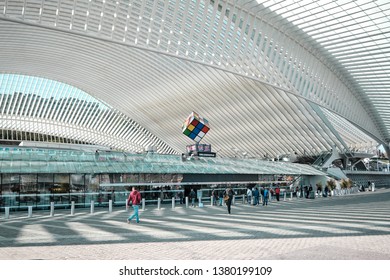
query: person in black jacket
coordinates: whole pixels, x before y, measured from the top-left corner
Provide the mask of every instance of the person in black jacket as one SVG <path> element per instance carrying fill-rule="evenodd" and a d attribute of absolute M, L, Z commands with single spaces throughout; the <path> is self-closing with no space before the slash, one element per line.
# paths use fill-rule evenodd
<path fill-rule="evenodd" d="M 195 204 L 196 194 L 194 190 L 195 189 L 191 189 L 190 195 L 191 201 L 191 206 L 194 207 L 195 207 Z"/>
<path fill-rule="evenodd" d="M 230 215 L 231 213 L 231 207 L 233 196 L 233 192 L 231 188 L 227 188 L 224 193 L 224 199 L 227 206 L 228 212 Z"/>
<path fill-rule="evenodd" d="M 223 190 L 220 190 L 218 194 L 219 196 L 219 206 L 223 206 L 223 202 L 224 192 Z"/>

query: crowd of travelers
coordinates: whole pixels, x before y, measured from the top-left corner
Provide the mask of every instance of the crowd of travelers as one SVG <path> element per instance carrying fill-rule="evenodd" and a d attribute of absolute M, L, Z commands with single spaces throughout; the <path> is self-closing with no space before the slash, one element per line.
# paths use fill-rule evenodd
<path fill-rule="evenodd" d="M 161 202 L 168 199 L 174 198 L 179 201 L 180 205 L 186 203 L 187 196 L 190 207 L 204 206 L 201 201 L 202 197 L 197 197 L 203 195 L 203 198 L 207 200 L 210 199 L 213 206 L 226 206 L 229 214 L 231 213 L 231 208 L 234 196 L 243 197 L 248 205 L 259 206 L 257 205 L 267 206 L 270 201 L 280 201 L 282 194 L 285 200 L 287 193 L 288 197 L 305 198 L 309 199 L 321 196 L 326 197 L 331 196 L 331 189 L 326 185 L 323 189 L 318 187 L 315 191 L 312 185 L 290 186 L 286 186 L 278 184 L 264 185 L 257 184 L 252 186 L 242 187 L 237 186 L 235 187 L 228 186 L 223 188 L 219 188 L 216 186 L 207 190 L 192 186 L 190 187 L 160 187 L 151 191 L 146 191 L 143 195 L 149 196 L 149 198 L 155 199 L 160 198 Z M 364 186 L 360 191 L 364 191 Z"/>
<path fill-rule="evenodd" d="M 202 196 L 203 192 L 206 192 L 206 199 L 210 198 L 213 206 L 226 206 L 229 215 L 232 210 L 231 208 L 234 196 L 243 196 L 243 197 L 248 205 L 258 206 L 259 205 L 267 206 L 270 200 L 280 201 L 281 192 L 285 199 L 287 192 L 290 193 L 291 197 L 302 198 L 314 198 L 317 196 L 327 197 L 331 195 L 331 189 L 326 185 L 324 189 L 317 186 L 316 193 L 311 185 L 307 186 L 284 186 L 282 192 L 279 184 L 275 184 L 269 186 L 261 185 L 263 186 L 255 185 L 245 188 L 233 188 L 229 186 L 226 188 L 219 188 L 215 187 L 210 190 L 190 188 L 182 189 L 178 186 L 176 189 L 166 188 L 160 188 L 157 190 L 153 191 L 152 197 L 161 199 L 161 201 L 168 198 L 172 198 L 179 199 L 179 203 L 181 204 L 185 203 L 185 200 L 188 196 L 188 201 L 192 207 L 197 207 L 197 201 L 199 206 L 202 205 L 201 200 L 202 197 L 198 197 L 198 195 Z M 138 224 L 138 209 L 139 201 L 133 202 L 134 214 L 128 218 L 128 223 L 135 217 Z M 358 191 L 365 191 L 364 185 Z M 370 181 L 367 185 L 371 186 Z M 135 200 L 129 196 L 129 199 Z"/>

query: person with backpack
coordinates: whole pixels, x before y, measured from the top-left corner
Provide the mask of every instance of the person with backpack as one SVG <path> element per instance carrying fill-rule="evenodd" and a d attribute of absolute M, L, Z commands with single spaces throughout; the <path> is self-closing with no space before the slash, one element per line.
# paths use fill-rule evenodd
<path fill-rule="evenodd" d="M 140 192 L 135 188 L 137 187 L 132 187 L 132 190 L 130 194 L 129 195 L 127 204 L 130 206 L 132 205 L 134 211 L 132 215 L 128 217 L 127 222 L 129 224 L 134 217 L 136 218 L 136 223 L 139 223 L 139 205 L 141 201 L 141 196 Z"/>

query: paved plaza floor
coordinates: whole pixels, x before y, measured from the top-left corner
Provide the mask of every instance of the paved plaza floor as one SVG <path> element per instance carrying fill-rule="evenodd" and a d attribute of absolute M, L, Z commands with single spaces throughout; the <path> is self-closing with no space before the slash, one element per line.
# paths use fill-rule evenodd
<path fill-rule="evenodd" d="M 12 212 L 9 219 L 5 219 L 4 212 L 0 214 L 0 260 L 32 260 L 36 259 L 55 260 L 199 260 L 311 260 L 390 260 L 390 189 L 379 189 L 375 192 L 368 192 L 330 198 L 296 199 L 277 202 L 273 201 L 267 206 L 252 206 L 244 204 L 240 201 L 233 206 L 231 215 L 227 214 L 226 207 L 212 206 L 189 208 L 179 206 L 172 209 L 171 204 L 163 204 L 162 210 L 149 204 L 144 211 L 140 211 L 140 223 L 127 224 L 126 219 L 131 212 L 116 206 L 110 214 L 106 208 L 97 208 L 94 214 L 90 214 L 88 209 L 76 209 L 74 215 L 70 215 L 70 210 L 57 210 L 52 218 L 47 211 L 34 211 L 32 217 L 27 217 L 27 213 L 19 212 Z"/>

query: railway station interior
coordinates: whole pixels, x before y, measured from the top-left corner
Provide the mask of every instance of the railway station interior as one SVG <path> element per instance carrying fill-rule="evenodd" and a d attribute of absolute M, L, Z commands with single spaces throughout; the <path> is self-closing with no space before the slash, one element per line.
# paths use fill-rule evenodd
<path fill-rule="evenodd" d="M 222 189 L 232 185 L 238 196 L 254 186 L 279 187 L 289 195 L 297 188 L 310 186 L 317 196 L 329 184 L 340 190 L 354 188 L 358 191 L 389 187 L 390 97 L 390 43 L 389 34 L 390 2 L 386 0 L 364 1 L 193 0 L 189 1 L 77 0 L 0 0 L 0 212 L 24 210 L 31 206 L 36 210 L 48 209 L 51 202 L 66 209 L 73 200 L 77 207 L 104 206 L 111 201 L 123 206 L 132 185 L 139 187 L 148 203 L 154 203 L 159 193 L 169 193 L 169 198 L 192 188 L 204 191 L 204 196 L 210 197 L 213 188 Z"/>

